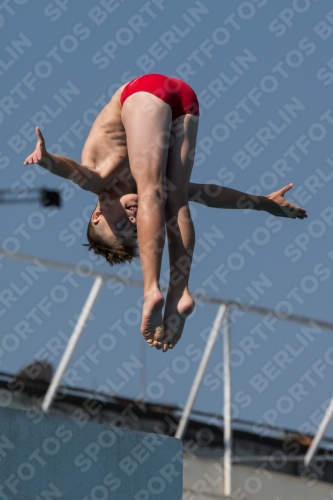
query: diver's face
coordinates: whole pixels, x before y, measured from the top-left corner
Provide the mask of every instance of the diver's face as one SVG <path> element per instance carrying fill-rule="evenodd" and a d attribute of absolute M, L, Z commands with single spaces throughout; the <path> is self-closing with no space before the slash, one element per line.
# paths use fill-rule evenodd
<path fill-rule="evenodd" d="M 128 245 L 135 245 L 137 238 L 136 218 L 138 205 L 138 196 L 135 194 L 127 194 L 119 198 L 113 199 L 111 202 L 107 201 L 100 201 L 100 208 L 96 209 L 92 217 L 93 223 L 98 223 L 98 230 L 105 240 L 110 242 L 111 244 Z"/>

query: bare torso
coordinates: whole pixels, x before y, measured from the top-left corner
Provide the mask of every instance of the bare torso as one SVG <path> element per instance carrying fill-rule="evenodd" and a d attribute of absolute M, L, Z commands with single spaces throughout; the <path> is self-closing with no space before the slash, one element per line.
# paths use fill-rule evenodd
<path fill-rule="evenodd" d="M 121 93 L 126 84 L 117 90 L 109 102 L 103 109 L 97 117 L 91 129 L 82 151 L 81 160 L 83 165 L 95 170 L 100 174 L 103 179 L 108 190 L 113 188 L 119 195 L 132 192 L 135 188 L 135 184 L 130 171 L 127 147 L 126 133 L 121 118 L 121 111 L 122 107 L 120 101 Z"/>

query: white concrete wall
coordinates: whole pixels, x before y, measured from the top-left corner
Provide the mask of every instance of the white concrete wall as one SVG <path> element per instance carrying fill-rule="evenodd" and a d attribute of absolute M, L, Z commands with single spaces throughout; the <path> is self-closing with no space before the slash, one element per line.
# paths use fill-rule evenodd
<path fill-rule="evenodd" d="M 317 481 L 311 482 L 307 480 L 283 474 L 275 473 L 237 465 L 233 468 L 232 485 L 232 495 L 229 499 L 236 500 L 332 500 L 333 496 L 333 485 Z M 184 493 L 183 500 L 215 500 L 223 498 L 223 467 L 219 462 L 199 459 L 187 456 L 184 456 Z"/>

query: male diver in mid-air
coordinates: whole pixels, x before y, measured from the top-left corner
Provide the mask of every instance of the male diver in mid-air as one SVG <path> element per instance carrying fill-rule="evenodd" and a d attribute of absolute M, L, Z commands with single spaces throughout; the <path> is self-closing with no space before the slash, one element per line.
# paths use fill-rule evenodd
<path fill-rule="evenodd" d="M 266 211 L 276 216 L 303 219 L 307 217 L 305 210 L 290 203 L 283 196 L 292 187 L 292 183 L 267 196 L 254 196 L 224 187 L 189 183 L 194 159 L 199 117 L 199 105 L 196 95 L 190 86 L 181 80 L 157 74 L 149 74 L 137 78 L 119 88 L 95 120 L 82 151 L 81 163 L 66 157 L 48 153 L 40 129 L 36 127 L 37 143 L 35 151 L 26 158 L 24 165 L 37 163 L 56 175 L 72 180 L 82 188 L 98 195 L 98 202 L 91 216 L 87 232 L 88 248 L 99 255 L 103 255 L 111 265 L 130 261 L 137 256 L 137 232 L 144 284 L 144 302 L 142 316 L 141 333 L 150 345 L 165 351 L 174 347 L 182 333 L 185 321 L 194 308 L 194 302 L 188 290 L 188 284 L 195 239 L 194 229 L 188 203 L 189 199 L 214 208 L 250 208 Z M 177 279 L 171 279 L 165 302 L 158 283 L 166 230 L 168 240 L 170 271 L 177 269 L 177 262 L 183 262 Z M 162 310 L 165 305 L 164 316 L 162 320 Z"/>

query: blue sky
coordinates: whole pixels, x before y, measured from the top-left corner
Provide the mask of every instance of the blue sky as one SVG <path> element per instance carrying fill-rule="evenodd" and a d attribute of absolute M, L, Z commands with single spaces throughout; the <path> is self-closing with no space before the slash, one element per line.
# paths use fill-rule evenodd
<path fill-rule="evenodd" d="M 279 1 L 223 2 L 185 0 L 177 5 L 155 0 L 151 2 L 91 2 L 56 1 L 43 5 L 11 1 L 0 13 L 2 45 L 0 52 L 1 106 L 0 176 L 2 188 L 46 187 L 63 189 L 64 203 L 60 210 L 41 209 L 37 204 L 1 205 L 1 244 L 4 251 L 25 253 L 76 265 L 85 270 L 94 268 L 141 280 L 140 263 L 112 269 L 84 249 L 86 223 L 95 203 L 95 197 L 37 167 L 22 167 L 23 160 L 35 147 L 33 127 L 40 125 L 49 151 L 62 151 L 78 161 L 92 121 L 117 88 L 132 78 L 151 71 L 186 79 L 199 96 L 202 109 L 193 182 L 217 182 L 238 189 L 266 195 L 292 181 L 295 187 L 286 197 L 308 210 L 309 218 L 303 221 L 271 218 L 267 213 L 215 210 L 192 204 L 196 233 L 196 259 L 191 276 L 191 290 L 203 290 L 207 295 L 253 303 L 269 308 L 288 308 L 297 314 L 331 322 L 333 256 L 332 252 L 333 112 L 332 100 L 333 70 L 331 47 L 333 36 L 333 14 L 327 3 Z M 147 401 L 184 405 L 204 347 L 206 335 L 217 312 L 216 306 L 199 304 L 194 315 L 189 319 L 181 342 L 174 351 L 163 354 L 146 346 L 139 333 L 141 290 L 105 284 L 73 359 L 67 383 L 91 389 L 110 387 L 110 392 L 135 398 L 145 384 Z M 238 418 L 275 423 L 285 427 L 306 430 L 317 424 L 326 400 L 332 396 L 329 381 L 333 373 L 332 333 L 314 328 L 309 332 L 300 326 L 279 321 L 272 325 L 257 315 L 247 314 L 235 321 L 232 328 L 234 416 Z M 4 258 L 0 260 L 2 300 L 0 370 L 14 373 L 35 358 L 49 359 L 56 367 L 66 339 L 72 331 L 73 317 L 79 313 L 93 282 L 92 277 L 73 277 L 61 272 L 41 267 L 35 273 L 24 263 Z M 220 413 L 223 399 L 221 374 L 222 342 L 218 339 L 195 408 Z M 168 269 L 166 253 L 163 260 L 162 281 L 167 282 Z"/>

